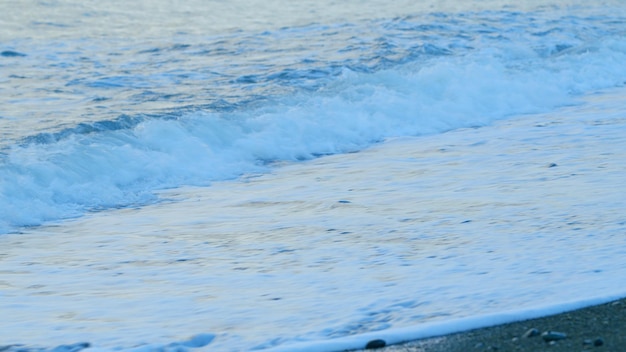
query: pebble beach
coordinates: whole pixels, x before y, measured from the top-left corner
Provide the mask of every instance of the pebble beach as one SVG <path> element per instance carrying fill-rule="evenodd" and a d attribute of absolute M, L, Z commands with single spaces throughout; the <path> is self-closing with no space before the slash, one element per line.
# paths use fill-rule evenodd
<path fill-rule="evenodd" d="M 599 351 L 606 352 L 617 352 L 626 350 L 626 298 L 608 303 L 550 316 L 479 329 L 379 348 L 371 348 L 366 350 L 375 350 L 383 352 L 432 352 L 503 351 L 538 352 L 546 351 L 553 352 Z"/>

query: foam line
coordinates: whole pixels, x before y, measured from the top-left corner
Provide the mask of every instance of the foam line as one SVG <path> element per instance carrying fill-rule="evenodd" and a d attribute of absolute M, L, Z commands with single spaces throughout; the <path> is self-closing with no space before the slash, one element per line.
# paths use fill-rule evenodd
<path fill-rule="evenodd" d="M 617 293 L 558 304 L 502 312 L 484 315 L 423 324 L 402 328 L 398 328 L 355 335 L 335 339 L 320 341 L 311 341 L 293 344 L 266 349 L 267 352 L 335 352 L 360 349 L 364 349 L 367 342 L 377 339 L 383 339 L 387 345 L 391 345 L 416 340 L 452 334 L 477 329 L 548 316 L 602 304 L 626 297 L 626 292 Z"/>

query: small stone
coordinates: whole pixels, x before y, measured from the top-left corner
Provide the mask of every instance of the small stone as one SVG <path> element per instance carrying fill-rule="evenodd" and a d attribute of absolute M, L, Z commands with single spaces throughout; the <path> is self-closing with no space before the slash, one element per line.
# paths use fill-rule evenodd
<path fill-rule="evenodd" d="M 366 344 L 365 349 L 375 349 L 382 348 L 386 346 L 386 342 L 384 340 L 380 339 L 376 339 L 370 341 Z"/>
<path fill-rule="evenodd" d="M 567 335 L 565 333 L 553 331 L 546 331 L 541 335 L 544 341 L 549 342 L 555 341 L 562 340 L 567 338 Z"/>
<path fill-rule="evenodd" d="M 205 333 L 201 333 L 193 336 L 187 341 L 183 342 L 182 345 L 187 347 L 196 348 L 203 347 L 209 344 L 214 340 L 215 336 L 214 334 Z"/>
<path fill-rule="evenodd" d="M 527 330 L 523 335 L 524 338 L 528 338 L 538 336 L 540 335 L 540 331 L 539 330 L 535 328 L 530 328 L 532 329 Z"/>
<path fill-rule="evenodd" d="M 0 56 L 7 57 L 23 57 L 27 55 L 25 54 L 10 50 L 5 50 L 7 51 L 2 51 L 0 54 Z"/>
<path fill-rule="evenodd" d="M 604 342 L 602 338 L 597 338 L 593 341 L 593 345 L 596 347 L 598 347 L 604 345 Z"/>

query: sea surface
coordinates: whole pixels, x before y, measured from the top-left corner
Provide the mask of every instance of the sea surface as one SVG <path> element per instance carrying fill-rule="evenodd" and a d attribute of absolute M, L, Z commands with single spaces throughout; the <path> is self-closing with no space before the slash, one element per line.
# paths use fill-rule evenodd
<path fill-rule="evenodd" d="M 254 350 L 327 352 L 364 347 L 373 338 L 392 343 L 549 314 L 626 296 L 626 49 L 626 3 L 622 1 L 378 1 L 287 1 L 281 0 L 185 1 L 5 0 L 0 3 L 0 311 L 0 346 L 20 345 L 31 350 L 90 345 L 86 351 L 245 351 Z"/>

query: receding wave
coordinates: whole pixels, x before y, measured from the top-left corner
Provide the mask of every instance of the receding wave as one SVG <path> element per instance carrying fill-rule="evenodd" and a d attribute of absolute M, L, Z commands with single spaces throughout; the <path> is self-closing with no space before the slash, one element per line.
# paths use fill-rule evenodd
<path fill-rule="evenodd" d="M 623 85 L 626 80 L 622 64 L 626 61 L 626 42 L 621 35 L 587 38 L 569 38 L 554 27 L 523 35 L 532 39 L 520 42 L 494 36 L 503 30 L 483 29 L 486 34 L 479 36 L 450 31 L 455 26 L 451 23 L 435 27 L 419 27 L 426 34 L 431 31 L 440 37 L 445 33 L 451 33 L 447 45 L 423 44 L 413 46 L 412 56 L 405 53 L 394 59 L 392 54 L 378 56 L 378 64 L 362 70 L 349 61 L 304 69 L 284 68 L 277 73 L 248 73 L 234 80 L 234 84 L 285 81 L 300 88 L 288 94 L 265 95 L 252 104 L 198 105 L 156 115 L 123 115 L 113 120 L 84 123 L 55 132 L 36 134 L 5 150 L 0 162 L 0 232 L 16 231 L 19 227 L 39 225 L 47 221 L 79 216 L 89 211 L 149 203 L 156 200 L 155 190 L 184 185 L 206 185 L 214 181 L 232 179 L 244 174 L 263 172 L 275 161 L 299 161 L 322 155 L 357 151 L 391 137 L 439 133 L 458 128 L 482 126 L 509 116 L 543 111 L 574 102 L 577 95 L 600 89 Z M 402 18 L 392 23 L 395 31 L 415 30 L 414 25 Z M 390 50 L 399 44 L 385 38 L 378 40 L 380 50 Z"/>

